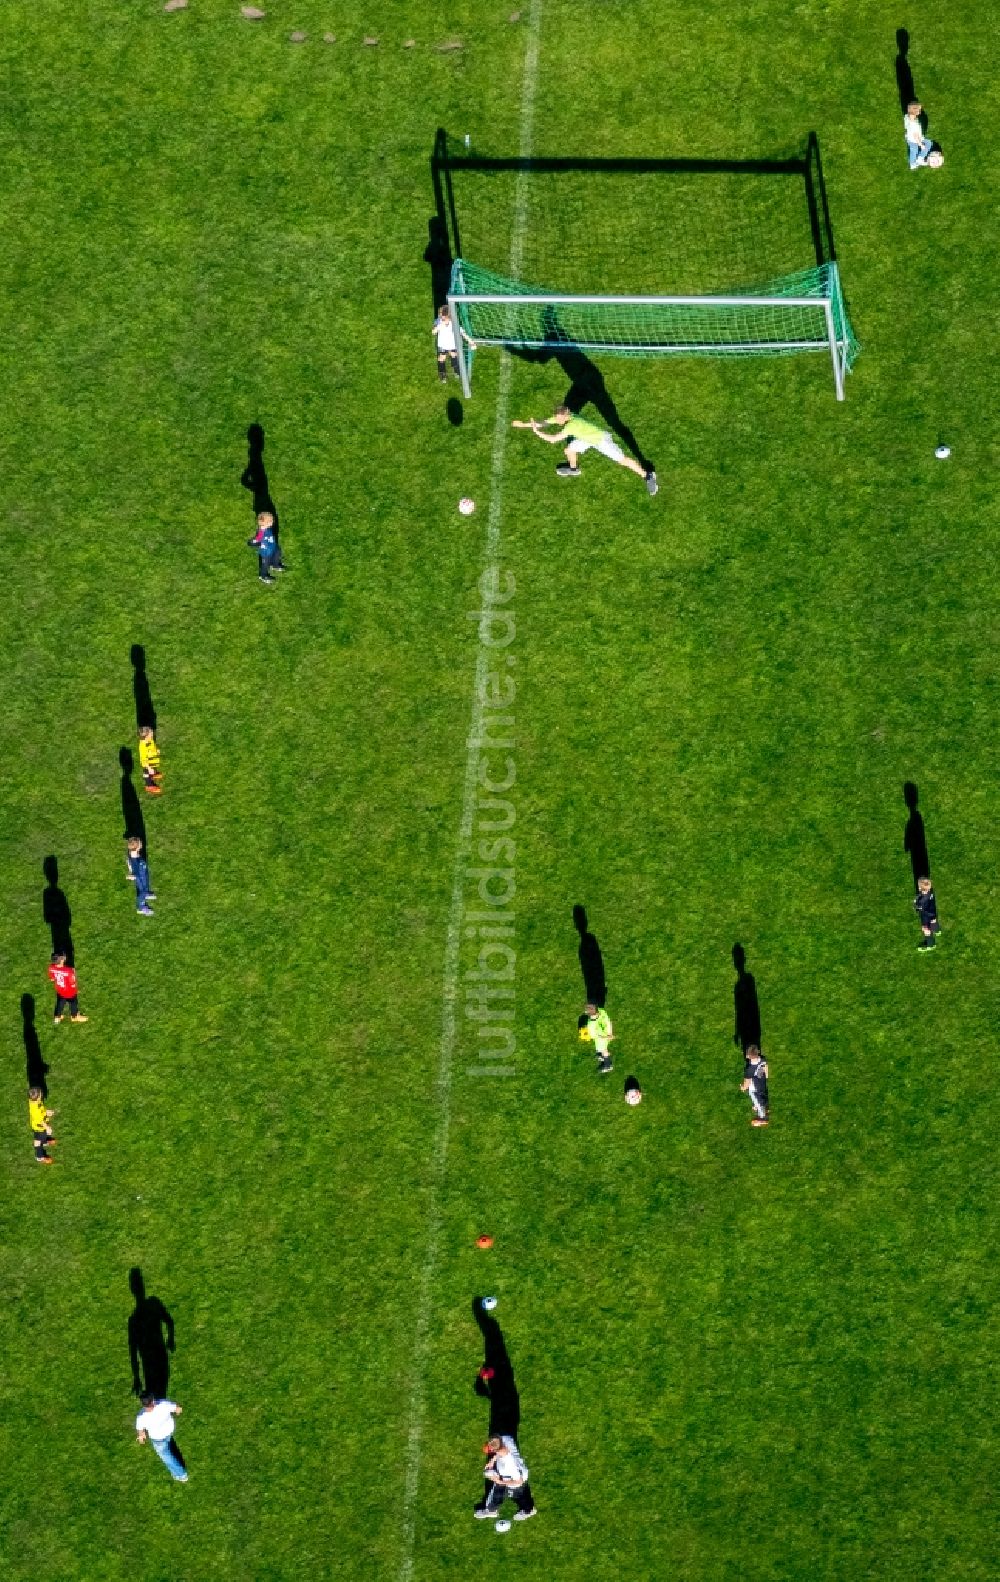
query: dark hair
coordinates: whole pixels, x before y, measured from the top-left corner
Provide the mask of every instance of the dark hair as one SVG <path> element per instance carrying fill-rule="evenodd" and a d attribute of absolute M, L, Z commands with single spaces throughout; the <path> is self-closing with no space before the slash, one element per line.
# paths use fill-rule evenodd
<path fill-rule="evenodd" d="M 156 1397 L 151 1393 L 147 1391 L 141 1394 L 140 1397 L 141 1404 L 146 1408 L 155 1404 Z"/>
<path fill-rule="evenodd" d="M 51 957 L 51 964 L 55 964 L 60 961 L 65 961 L 65 951 L 53 951 Z"/>

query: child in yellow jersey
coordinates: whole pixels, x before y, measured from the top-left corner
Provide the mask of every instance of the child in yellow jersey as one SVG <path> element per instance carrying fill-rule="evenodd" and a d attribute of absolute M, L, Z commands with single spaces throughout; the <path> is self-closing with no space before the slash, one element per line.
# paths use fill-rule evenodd
<path fill-rule="evenodd" d="M 36 1086 L 28 1089 L 29 1124 L 31 1128 L 36 1161 L 44 1165 L 50 1165 L 54 1162 L 46 1153 L 46 1145 L 52 1146 L 55 1142 L 49 1122 L 50 1118 L 55 1114 L 54 1110 L 46 1108 L 41 1089 Z"/>
<path fill-rule="evenodd" d="M 145 791 L 152 795 L 162 794 L 161 780 L 160 755 L 152 727 L 147 725 L 139 728 L 139 758 Z"/>

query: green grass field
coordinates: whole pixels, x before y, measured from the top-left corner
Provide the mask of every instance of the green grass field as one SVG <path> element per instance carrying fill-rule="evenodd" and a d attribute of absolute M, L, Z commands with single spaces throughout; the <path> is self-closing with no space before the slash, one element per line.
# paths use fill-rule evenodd
<path fill-rule="evenodd" d="M 198 0 L 171 16 L 154 0 L 6 0 L 0 20 L 3 589 L 0 842 L 5 1192 L 0 1210 L 0 1571 L 13 1582 L 287 1582 L 296 1577 L 445 1582 L 493 1571 L 521 1582 L 925 1582 L 995 1576 L 995 1040 L 997 592 L 995 361 L 990 343 L 994 30 L 987 6 L 913 20 L 910 62 L 946 166 L 908 173 L 893 65 L 899 9 L 877 0 L 728 7 L 525 0 L 521 17 L 474 0 L 439 7 L 267 0 L 264 22 L 244 22 L 235 0 Z M 495 412 L 542 416 L 566 394 L 558 367 L 477 356 L 473 398 L 454 427 L 434 375 L 427 248 L 435 129 L 514 155 L 524 134 L 524 58 L 538 22 L 531 152 L 558 155 L 771 158 L 819 136 L 840 265 L 862 353 L 840 406 L 824 359 L 602 363 L 609 392 L 660 473 L 660 496 L 595 456 L 568 482 L 531 435 L 494 435 Z M 453 903 L 477 659 L 477 580 L 494 558 L 516 585 L 516 992 L 514 1076 L 480 1076 L 463 975 L 476 964 Z M 483 1353 L 469 1303 L 489 1289 L 511 1353 L 539 1519 L 501 1539 L 474 1520 L 487 1408 L 471 1388 Z M 137 1265 L 177 1325 L 169 1380 L 191 1483 L 179 1488 L 132 1435 L 129 1270 Z M 130 647 L 144 645 L 167 793 L 143 804 L 158 916 L 137 920 L 123 870 L 119 748 L 136 746 Z M 612 214 L 591 223 L 581 183 L 528 188 L 526 257 L 567 258 L 600 290 Z M 602 1087 L 574 1032 L 583 997 L 572 906 L 583 903 L 605 955 L 618 1065 Z M 86 1027 L 51 1026 L 42 863 L 53 854 L 70 907 Z M 752 1132 L 733 1035 L 734 941 L 757 979 L 774 1124 Z M 290 573 L 270 592 L 254 579 L 244 431 L 259 421 Z M 659 226 L 627 183 L 614 198 L 647 274 L 687 285 L 705 227 Z M 902 785 L 917 782 L 945 934 L 935 958 L 917 957 Z M 32 993 L 59 1141 L 57 1165 L 38 1174 L 27 1129 L 20 999 Z M 516 217 L 513 184 L 476 221 L 503 265 Z M 646 1089 L 638 1111 L 620 1101 L 630 1070 Z M 481 189 L 456 194 L 474 230 Z"/>

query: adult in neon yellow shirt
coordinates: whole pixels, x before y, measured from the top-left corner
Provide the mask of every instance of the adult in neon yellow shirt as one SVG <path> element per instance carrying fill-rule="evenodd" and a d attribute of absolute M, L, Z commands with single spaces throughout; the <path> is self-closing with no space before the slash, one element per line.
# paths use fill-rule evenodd
<path fill-rule="evenodd" d="M 650 495 L 655 495 L 659 489 L 656 474 L 652 467 L 646 468 L 638 461 L 626 455 L 609 431 L 573 413 L 569 407 L 563 405 L 555 411 L 550 419 L 539 422 L 535 420 L 515 421 L 512 426 L 520 428 L 529 428 L 538 437 L 549 444 L 565 444 L 565 461 L 557 466 L 556 471 L 561 476 L 578 476 L 580 472 L 579 457 L 588 450 L 594 449 L 642 478 Z M 554 428 L 555 432 L 545 432 Z"/>

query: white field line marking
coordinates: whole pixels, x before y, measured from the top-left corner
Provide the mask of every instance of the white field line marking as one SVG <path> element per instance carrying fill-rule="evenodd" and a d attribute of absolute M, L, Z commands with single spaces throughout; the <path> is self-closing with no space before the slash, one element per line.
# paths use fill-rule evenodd
<path fill-rule="evenodd" d="M 483 689 L 490 662 L 488 651 L 480 644 L 477 653 L 460 826 L 456 851 L 443 966 L 443 1009 L 437 1080 L 438 1124 L 433 1146 L 427 1240 L 413 1339 L 411 1392 L 403 1510 L 403 1549 L 399 1582 L 410 1582 L 414 1572 L 415 1508 L 420 1476 L 433 1284 L 438 1265 L 442 1220 L 441 1198 L 448 1154 L 453 1057 L 456 1046 L 461 937 L 464 908 L 465 873 L 474 822 L 483 716 Z M 500 545 L 503 464 L 507 440 L 511 371 L 510 355 L 502 353 L 491 454 L 490 498 L 485 539 L 484 574 L 497 567 Z M 542 0 L 531 0 L 523 76 L 519 156 L 527 159 L 531 152 L 538 68 Z M 516 279 L 523 259 L 529 189 L 527 172 L 521 171 L 516 185 L 510 272 Z"/>

